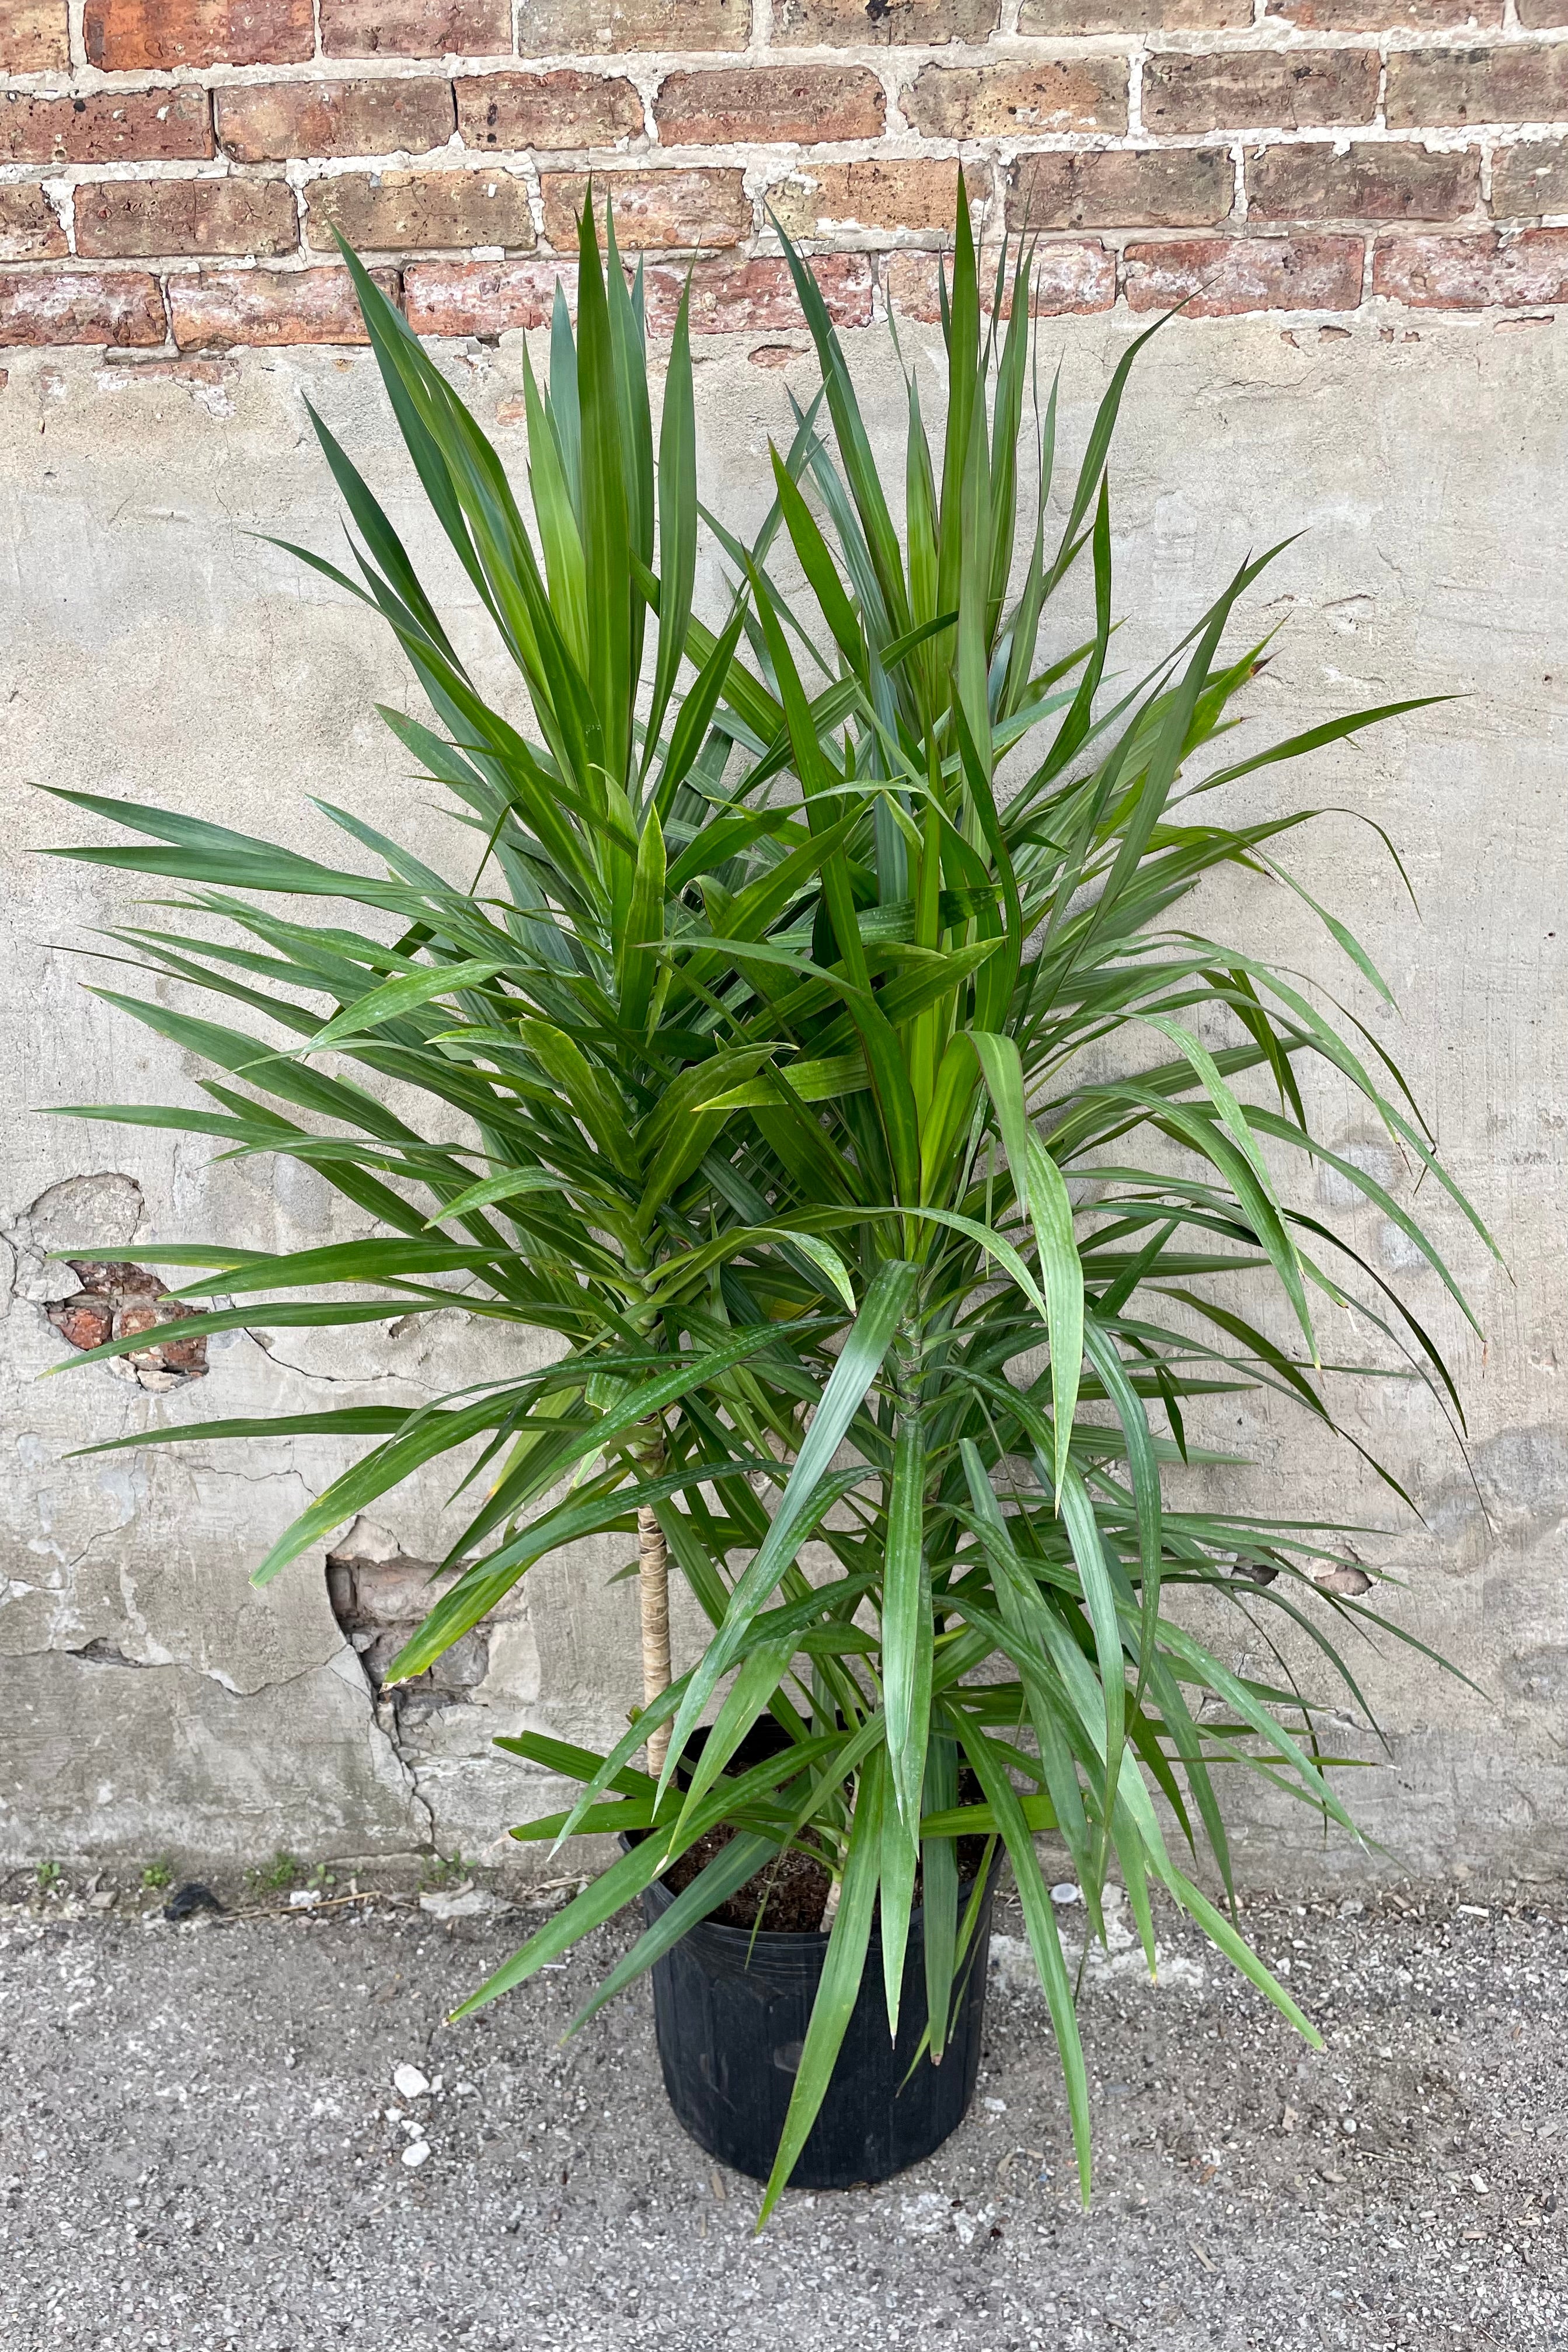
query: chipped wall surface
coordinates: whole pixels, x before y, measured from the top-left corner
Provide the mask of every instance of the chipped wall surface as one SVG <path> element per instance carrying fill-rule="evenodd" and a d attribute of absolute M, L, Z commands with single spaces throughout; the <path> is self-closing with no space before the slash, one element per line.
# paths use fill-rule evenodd
<path fill-rule="evenodd" d="M 538 1343 L 453 1313 L 406 1326 L 216 1337 L 205 1358 L 42 1375 L 106 1317 L 139 1311 L 117 1251 L 155 1235 L 288 1249 L 354 1234 L 359 1215 L 303 1165 L 217 1160 L 202 1139 L 40 1115 L 47 1105 L 197 1099 L 184 1059 L 89 992 L 137 986 L 101 927 L 148 919 L 129 881 L 29 853 L 84 835 L 89 821 L 27 789 L 41 782 L 164 802 L 322 852 L 334 836 L 308 795 L 342 803 L 441 860 L 452 846 L 371 706 L 415 699 L 374 620 L 256 533 L 331 548 L 339 524 L 303 409 L 312 396 L 429 564 L 488 690 L 518 699 L 456 569 L 433 549 L 366 354 L 305 348 L 112 366 L 92 352 L 15 352 L 0 402 L 0 708 L 4 708 L 5 919 L 0 1270 L 5 1297 L 0 1854 L 250 1861 L 281 1844 L 311 1854 L 498 1853 L 502 1832 L 554 1793 L 489 1744 L 524 1725 L 596 1743 L 614 1736 L 637 1692 L 636 1608 L 619 1538 L 542 1563 L 464 1654 L 396 1703 L 378 1687 L 389 1642 L 444 1546 L 440 1480 L 403 1490 L 259 1592 L 247 1580 L 270 1540 L 344 1458 L 314 1440 L 69 1457 L 72 1448 L 177 1422 L 430 1396 L 533 1358 Z M 1425 1531 L 1339 1451 L 1280 1411 L 1209 1426 L 1253 1453 L 1265 1508 L 1342 1514 L 1394 1528 L 1360 1549 L 1407 1580 L 1397 1613 L 1476 1679 L 1479 1693 L 1386 1646 L 1356 1654 L 1391 1759 L 1352 1790 L 1386 1857 L 1324 1852 L 1314 1819 L 1253 1801 L 1241 1812 L 1241 1866 L 1254 1880 L 1363 1868 L 1561 1874 L 1568 1867 L 1568 1423 L 1564 1416 L 1563 784 L 1564 324 L 1386 315 L 1374 300 L 1347 329 L 1308 318 L 1177 320 L 1139 362 L 1113 478 L 1124 668 L 1183 633 L 1247 551 L 1302 532 L 1251 596 L 1250 619 L 1281 635 L 1248 703 L 1255 726 L 1287 732 L 1358 703 L 1429 693 L 1461 697 L 1247 788 L 1256 813 L 1301 800 L 1342 810 L 1293 837 L 1292 871 L 1352 922 L 1396 988 L 1394 1014 L 1334 957 L 1309 908 L 1276 887 L 1247 881 L 1208 894 L 1201 920 L 1329 978 L 1404 1068 L 1509 1258 L 1504 1274 L 1428 1183 L 1422 1202 L 1487 1328 L 1483 1349 L 1392 1226 L 1325 1178 L 1315 1196 L 1453 1352 L 1472 1420 L 1474 1476 L 1419 1388 L 1335 1382 L 1347 1430 L 1384 1456 L 1423 1505 Z M 760 518 L 767 446 L 812 378 L 801 334 L 706 338 L 697 372 L 703 444 L 718 503 Z M 1064 443 L 1080 446 L 1096 394 L 1135 324 L 1120 312 L 1050 322 L 1043 347 L 1064 357 Z M 479 415 L 520 465 L 521 349 L 514 337 L 439 347 Z M 847 336 L 895 481 L 901 396 L 884 334 Z M 1407 1196 L 1409 1175 L 1330 1087 L 1317 1105 L 1327 1136 Z M 1421 906 L 1416 917 L 1360 814 L 1395 835 Z M 905 342 L 935 404 L 934 329 L 912 326 Z M 1348 1328 L 1324 1351 L 1352 1360 L 1362 1344 Z M 1348 1709 L 1336 1737 L 1373 1753 Z"/>

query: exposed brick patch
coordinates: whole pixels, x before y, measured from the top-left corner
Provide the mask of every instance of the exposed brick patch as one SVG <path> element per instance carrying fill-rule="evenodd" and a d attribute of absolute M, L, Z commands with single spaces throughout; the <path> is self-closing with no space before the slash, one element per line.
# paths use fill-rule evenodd
<path fill-rule="evenodd" d="M 1403 0 L 1403 5 L 1396 0 L 1267 0 L 1267 17 L 1286 21 L 1302 29 L 1375 32 L 1393 25 L 1404 29 L 1476 26 L 1491 30 L 1502 22 L 1502 0 Z"/>
<path fill-rule="evenodd" d="M 68 252 L 68 242 L 58 219 L 39 186 L 0 186 L 0 261 L 34 261 L 58 257 Z"/>
<path fill-rule="evenodd" d="M 0 344 L 144 346 L 162 344 L 165 338 L 163 302 L 156 279 L 143 272 L 54 272 L 0 276 Z"/>
<path fill-rule="evenodd" d="M 320 0 L 322 49 L 328 57 L 366 57 L 438 58 L 447 54 L 487 55 L 504 53 L 511 48 L 510 0 Z"/>
<path fill-rule="evenodd" d="M 952 239 L 958 166 L 949 159 L 906 161 L 870 160 L 841 163 L 805 163 L 769 193 L 769 205 L 787 233 L 795 238 L 818 238 L 840 230 L 935 232 Z M 985 174 L 976 170 L 969 174 L 972 204 L 984 195 Z"/>
<path fill-rule="evenodd" d="M 691 273 L 690 327 L 692 334 L 746 333 L 804 327 L 805 321 L 786 264 L 781 257 L 748 260 L 728 259 L 700 263 Z M 869 257 L 858 253 L 819 257 L 809 264 L 833 322 L 846 328 L 868 324 L 872 315 L 872 276 Z M 671 332 L 687 276 L 684 267 L 663 264 L 651 267 L 647 275 L 648 320 L 655 332 Z"/>
<path fill-rule="evenodd" d="M 1110 309 L 1116 295 L 1116 256 L 1097 242 L 1062 241 L 1044 242 L 1036 248 L 1031 283 L 1031 316 L 1093 313 Z M 892 257 L 886 268 L 886 282 L 889 305 L 897 315 L 931 324 L 940 319 L 939 257 L 908 254 Z M 989 304 L 991 281 L 982 278 L 983 299 Z"/>
<path fill-rule="evenodd" d="M 311 0 L 86 0 L 83 22 L 87 58 L 90 65 L 110 72 L 198 68 L 217 64 L 247 65 L 295 63 L 309 58 L 315 48 Z"/>
<path fill-rule="evenodd" d="M 497 169 L 347 173 L 311 182 L 308 191 L 307 237 L 312 248 L 335 250 L 335 228 L 357 252 L 492 247 L 529 251 L 536 242 L 526 181 Z"/>
<path fill-rule="evenodd" d="M 1555 142 L 1525 142 L 1500 147 L 1493 155 L 1491 212 L 1500 217 L 1568 212 L 1568 146 Z"/>
<path fill-rule="evenodd" d="M 773 65 L 671 73 L 660 86 L 653 111 L 666 144 L 844 141 L 879 137 L 884 128 L 885 102 L 880 82 L 866 68 L 819 65 Z"/>
<path fill-rule="evenodd" d="M 1568 24 L 1568 10 L 1563 0 L 1517 0 L 1517 15 L 1521 26 L 1532 30 L 1553 28 Z"/>
<path fill-rule="evenodd" d="M 1479 202 L 1479 158 L 1475 151 L 1428 151 L 1417 144 L 1355 143 L 1342 156 L 1326 143 L 1277 145 L 1250 153 L 1246 163 L 1249 216 L 1273 220 L 1354 219 L 1452 219 L 1471 211 Z"/>
<path fill-rule="evenodd" d="M 967 68 L 926 66 L 903 99 L 903 110 L 915 130 L 928 136 L 954 139 L 1100 131 L 1122 134 L 1127 127 L 1127 68 L 1124 59 L 1086 56 L 1017 66 Z"/>
<path fill-rule="evenodd" d="M 9 73 L 30 73 L 65 68 L 68 62 L 68 13 L 65 0 L 9 0 L 0 11 L 0 70 Z"/>
<path fill-rule="evenodd" d="M 96 93 L 75 100 L 11 95 L 0 101 L 0 161 L 52 166 L 134 161 L 205 160 L 214 153 L 207 92 L 189 87 L 141 92 Z"/>
<path fill-rule="evenodd" d="M 456 124 L 451 85 L 443 79 L 399 78 L 378 80 L 336 80 L 235 87 L 215 92 L 217 140 L 224 152 L 244 163 L 302 158 L 423 152 L 447 143 Z"/>
<path fill-rule="evenodd" d="M 682 247 L 718 247 L 733 246 L 751 234 L 753 210 L 743 188 L 743 173 L 740 169 L 665 170 L 595 174 L 595 208 L 601 217 L 606 198 L 611 202 L 617 240 L 623 249 Z M 542 179 L 545 233 L 552 245 L 563 250 L 576 250 L 577 226 L 589 179 L 583 173 L 546 173 Z"/>
<path fill-rule="evenodd" d="M 999 0 L 774 0 L 773 39 L 778 44 L 865 46 L 869 43 L 937 45 L 953 42 L 980 45 L 996 29 L 1000 19 Z"/>
<path fill-rule="evenodd" d="M 85 1349 L 193 1317 L 201 1309 L 172 1297 L 159 1276 L 142 1265 L 121 1262 L 75 1260 L 68 1263 L 81 1286 L 78 1294 L 47 1307 L 47 1318 L 73 1347 Z M 105 1369 L 153 1392 L 165 1392 L 205 1375 L 208 1370 L 206 1338 L 200 1336 L 185 1340 L 163 1339 L 110 1360 Z"/>
<path fill-rule="evenodd" d="M 1050 152 L 1020 158 L 1007 200 L 1007 226 L 1016 230 L 1118 226 L 1205 226 L 1228 218 L 1234 202 L 1234 173 L 1228 152 L 1222 149 L 1169 149 L 1142 152 Z"/>
<path fill-rule="evenodd" d="M 297 249 L 298 215 L 292 190 L 282 182 L 255 178 L 224 179 L 101 182 L 79 186 L 74 198 L 78 251 L 88 257 L 126 257 L 179 254 L 274 257 Z"/>
<path fill-rule="evenodd" d="M 405 309 L 411 326 L 421 335 L 445 336 L 495 335 L 517 329 L 534 329 L 549 324 L 558 278 L 574 307 L 575 267 L 541 258 L 496 263 L 437 262 L 412 264 L 403 274 Z"/>
<path fill-rule="evenodd" d="M 1568 299 L 1568 230 L 1542 227 L 1507 239 L 1496 234 L 1434 236 L 1380 240 L 1373 254 L 1373 292 L 1410 306 L 1459 310 L 1558 304 Z"/>
<path fill-rule="evenodd" d="M 503 75 L 460 79 L 456 85 L 458 131 L 469 148 L 550 152 L 609 147 L 641 135 L 645 127 L 642 100 L 634 85 L 627 80 L 566 68 L 545 74 Z"/>
<path fill-rule="evenodd" d="M 688 53 L 744 50 L 751 32 L 751 0 L 520 0 L 518 45 L 523 57 L 660 49 Z"/>
<path fill-rule="evenodd" d="M 1142 115 L 1145 128 L 1154 133 L 1193 134 L 1212 130 L 1265 128 L 1309 129 L 1371 122 L 1375 109 L 1380 65 L 1375 51 L 1351 49 L 1197 56 L 1161 55 L 1148 58 L 1143 70 Z"/>
<path fill-rule="evenodd" d="M 326 267 L 286 273 L 250 269 L 171 276 L 167 285 L 174 341 L 182 350 L 242 345 L 358 344 L 367 340 L 347 270 Z M 376 280 L 390 296 L 396 293 L 396 278 L 387 272 L 376 271 Z"/>
<path fill-rule="evenodd" d="M 1391 127 L 1553 121 L 1568 119 L 1568 47 L 1521 45 L 1489 48 L 1452 48 L 1395 53 L 1388 60 L 1387 120 Z"/>
<path fill-rule="evenodd" d="M 1026 36 L 1045 36 L 1136 33 L 1163 30 L 1233 29 L 1252 25 L 1251 0 L 1023 0 L 1018 29 Z"/>
<path fill-rule="evenodd" d="M 1345 310 L 1360 305 L 1364 252 L 1360 239 L 1345 236 L 1288 238 L 1270 237 L 1211 239 L 1131 244 L 1125 253 L 1127 299 L 1135 311 L 1164 310 L 1184 300 L 1187 318 L 1226 317 L 1270 309 Z"/>

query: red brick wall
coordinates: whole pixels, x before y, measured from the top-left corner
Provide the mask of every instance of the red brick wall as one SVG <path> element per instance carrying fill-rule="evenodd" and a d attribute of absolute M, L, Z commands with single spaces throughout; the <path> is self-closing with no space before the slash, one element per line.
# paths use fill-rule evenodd
<path fill-rule="evenodd" d="M 701 331 L 767 330 L 797 322 L 767 210 L 810 247 L 836 315 L 861 324 L 886 306 L 934 315 L 934 250 L 942 243 L 960 161 L 989 242 L 1006 226 L 1039 232 L 1042 309 L 1149 311 L 1186 297 L 1192 317 L 1286 310 L 1342 316 L 1364 305 L 1515 312 L 1568 302 L 1568 0 L 0 0 L 0 342 L 178 347 L 356 340 L 332 231 L 369 256 L 422 331 L 487 334 L 542 320 L 587 172 L 613 196 L 621 244 L 647 255 L 654 317 L 671 311 L 691 248 L 700 248 L 693 320 Z"/>

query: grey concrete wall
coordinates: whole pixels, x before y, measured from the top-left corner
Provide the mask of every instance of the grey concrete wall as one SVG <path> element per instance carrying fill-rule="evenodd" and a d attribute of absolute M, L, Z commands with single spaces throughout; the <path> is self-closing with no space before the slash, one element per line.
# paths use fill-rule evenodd
<path fill-rule="evenodd" d="M 74 352 L 14 357 L 0 401 L 0 708 L 5 713 L 4 1376 L 0 1855 L 249 1861 L 281 1844 L 315 1856 L 441 1850 L 489 1858 L 543 1790 L 488 1743 L 521 1724 L 611 1737 L 636 1692 L 634 1606 L 615 1539 L 542 1565 L 437 1700 L 394 1717 L 334 1615 L 321 1552 L 258 1594 L 246 1580 L 269 1540 L 340 1464 L 322 1445 L 201 1446 L 72 1461 L 71 1447 L 178 1420 L 423 1396 L 493 1370 L 520 1343 L 450 1315 L 405 1329 L 228 1337 L 201 1381 L 144 1383 L 99 1366 L 43 1381 L 66 1349 L 46 1309 L 74 1281 L 41 1256 L 51 1246 L 101 1258 L 132 1238 L 221 1236 L 269 1249 L 351 1235 L 356 1215 L 307 1170 L 217 1163 L 204 1141 L 38 1115 L 56 1102 L 197 1099 L 184 1062 L 87 992 L 135 984 L 92 928 L 140 919 L 129 884 L 32 854 L 86 827 L 27 787 L 44 782 L 165 802 L 321 850 L 333 836 L 307 795 L 337 801 L 443 855 L 443 835 L 371 705 L 414 700 L 392 646 L 370 617 L 254 535 L 268 530 L 330 550 L 339 526 L 302 407 L 313 396 L 422 549 L 429 546 L 367 354 L 291 351 L 136 367 Z M 1113 479 L 1126 659 L 1182 633 L 1246 551 L 1301 531 L 1251 600 L 1258 630 L 1282 625 L 1270 668 L 1249 694 L 1256 727 L 1285 731 L 1356 703 L 1431 692 L 1461 697 L 1247 791 L 1254 811 L 1300 801 L 1372 815 L 1396 836 L 1422 906 L 1417 919 L 1370 831 L 1345 813 L 1293 837 L 1291 868 L 1354 924 L 1401 1000 L 1388 1016 L 1287 892 L 1245 879 L 1206 897 L 1204 923 L 1289 955 L 1331 983 L 1402 1064 L 1507 1256 L 1501 1271 L 1428 1183 L 1421 1203 L 1476 1302 L 1488 1338 L 1478 1343 L 1392 1227 L 1321 1187 L 1321 1199 L 1451 1350 L 1470 1413 L 1474 1477 L 1420 1389 L 1338 1382 L 1346 1427 L 1382 1452 L 1423 1505 L 1425 1529 L 1334 1447 L 1282 1413 L 1244 1416 L 1266 1507 L 1340 1512 L 1394 1530 L 1362 1548 L 1406 1579 L 1395 1613 L 1476 1680 L 1472 1691 L 1396 1647 L 1357 1658 L 1390 1759 L 1352 1789 L 1383 1854 L 1325 1850 L 1313 1818 L 1252 1797 L 1237 1803 L 1242 1867 L 1254 1879 L 1376 1869 L 1559 1875 L 1568 1864 L 1568 1601 L 1565 1587 L 1563 1011 L 1564 367 L 1559 320 L 1383 324 L 1374 306 L 1346 331 L 1256 319 L 1170 326 L 1135 375 Z M 745 341 L 711 341 L 698 365 L 703 438 L 720 495 L 742 509 L 761 502 L 767 436 L 789 431 L 785 385 L 808 386 L 810 365 L 753 367 Z M 441 1486 L 429 1480 L 330 1546 L 385 1598 L 440 1551 Z M 1060 321 L 1043 334 L 1064 356 L 1065 443 L 1075 450 L 1128 325 L 1121 317 Z M 518 339 L 448 352 L 477 412 L 520 460 Z M 847 339 L 900 478 L 898 386 L 879 330 Z M 1332 1092 L 1318 1097 L 1325 1134 L 1409 1193 L 1387 1145 Z M 475 614 L 431 552 L 476 648 Z M 480 674 L 498 694 L 512 690 L 488 648 Z M 1342 1742 L 1373 1753 L 1347 1707 Z"/>

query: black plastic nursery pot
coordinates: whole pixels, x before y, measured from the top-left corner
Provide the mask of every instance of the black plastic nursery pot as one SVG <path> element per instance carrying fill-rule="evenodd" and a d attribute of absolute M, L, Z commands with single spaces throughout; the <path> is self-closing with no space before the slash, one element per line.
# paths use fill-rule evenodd
<path fill-rule="evenodd" d="M 724 2165 L 760 2180 L 771 2175 L 829 1941 L 827 1933 L 757 1931 L 709 1921 L 698 1923 L 651 1969 L 657 2042 L 667 2092 L 678 2121 L 698 2144 Z M 940 2065 L 915 2056 L 927 2025 L 923 1909 L 911 1913 L 896 2042 L 889 2036 L 879 1938 L 873 1928 L 862 1981 L 826 2097 L 789 2182 L 803 2189 L 839 2189 L 885 2179 L 930 2156 L 959 2127 L 973 2097 L 982 2051 L 994 1869 L 954 1993 L 948 2042 Z M 642 1894 L 645 1918 L 651 1926 L 677 1898 L 658 1880 Z M 973 1891 L 971 1884 L 960 1887 L 960 1917 Z M 747 1748 L 736 1766 L 756 1760 Z"/>
<path fill-rule="evenodd" d="M 751 1931 L 702 1921 L 652 1968 L 656 2035 L 666 2088 L 676 2117 L 694 2141 L 726 2166 L 762 2180 L 772 2171 L 829 1940 L 826 1933 Z M 987 1885 L 966 1966 L 955 1993 L 949 2041 L 940 2066 L 924 2054 L 910 2071 L 927 2023 L 922 1911 L 911 1914 L 897 2041 L 889 2034 L 879 1942 L 873 1932 L 861 1986 L 825 2101 L 790 2179 L 796 2189 L 837 2189 L 885 2179 L 931 2155 L 961 2125 L 973 2095 L 981 2056 L 993 1886 Z M 658 1881 L 642 1896 L 650 1925 L 676 1897 Z"/>

